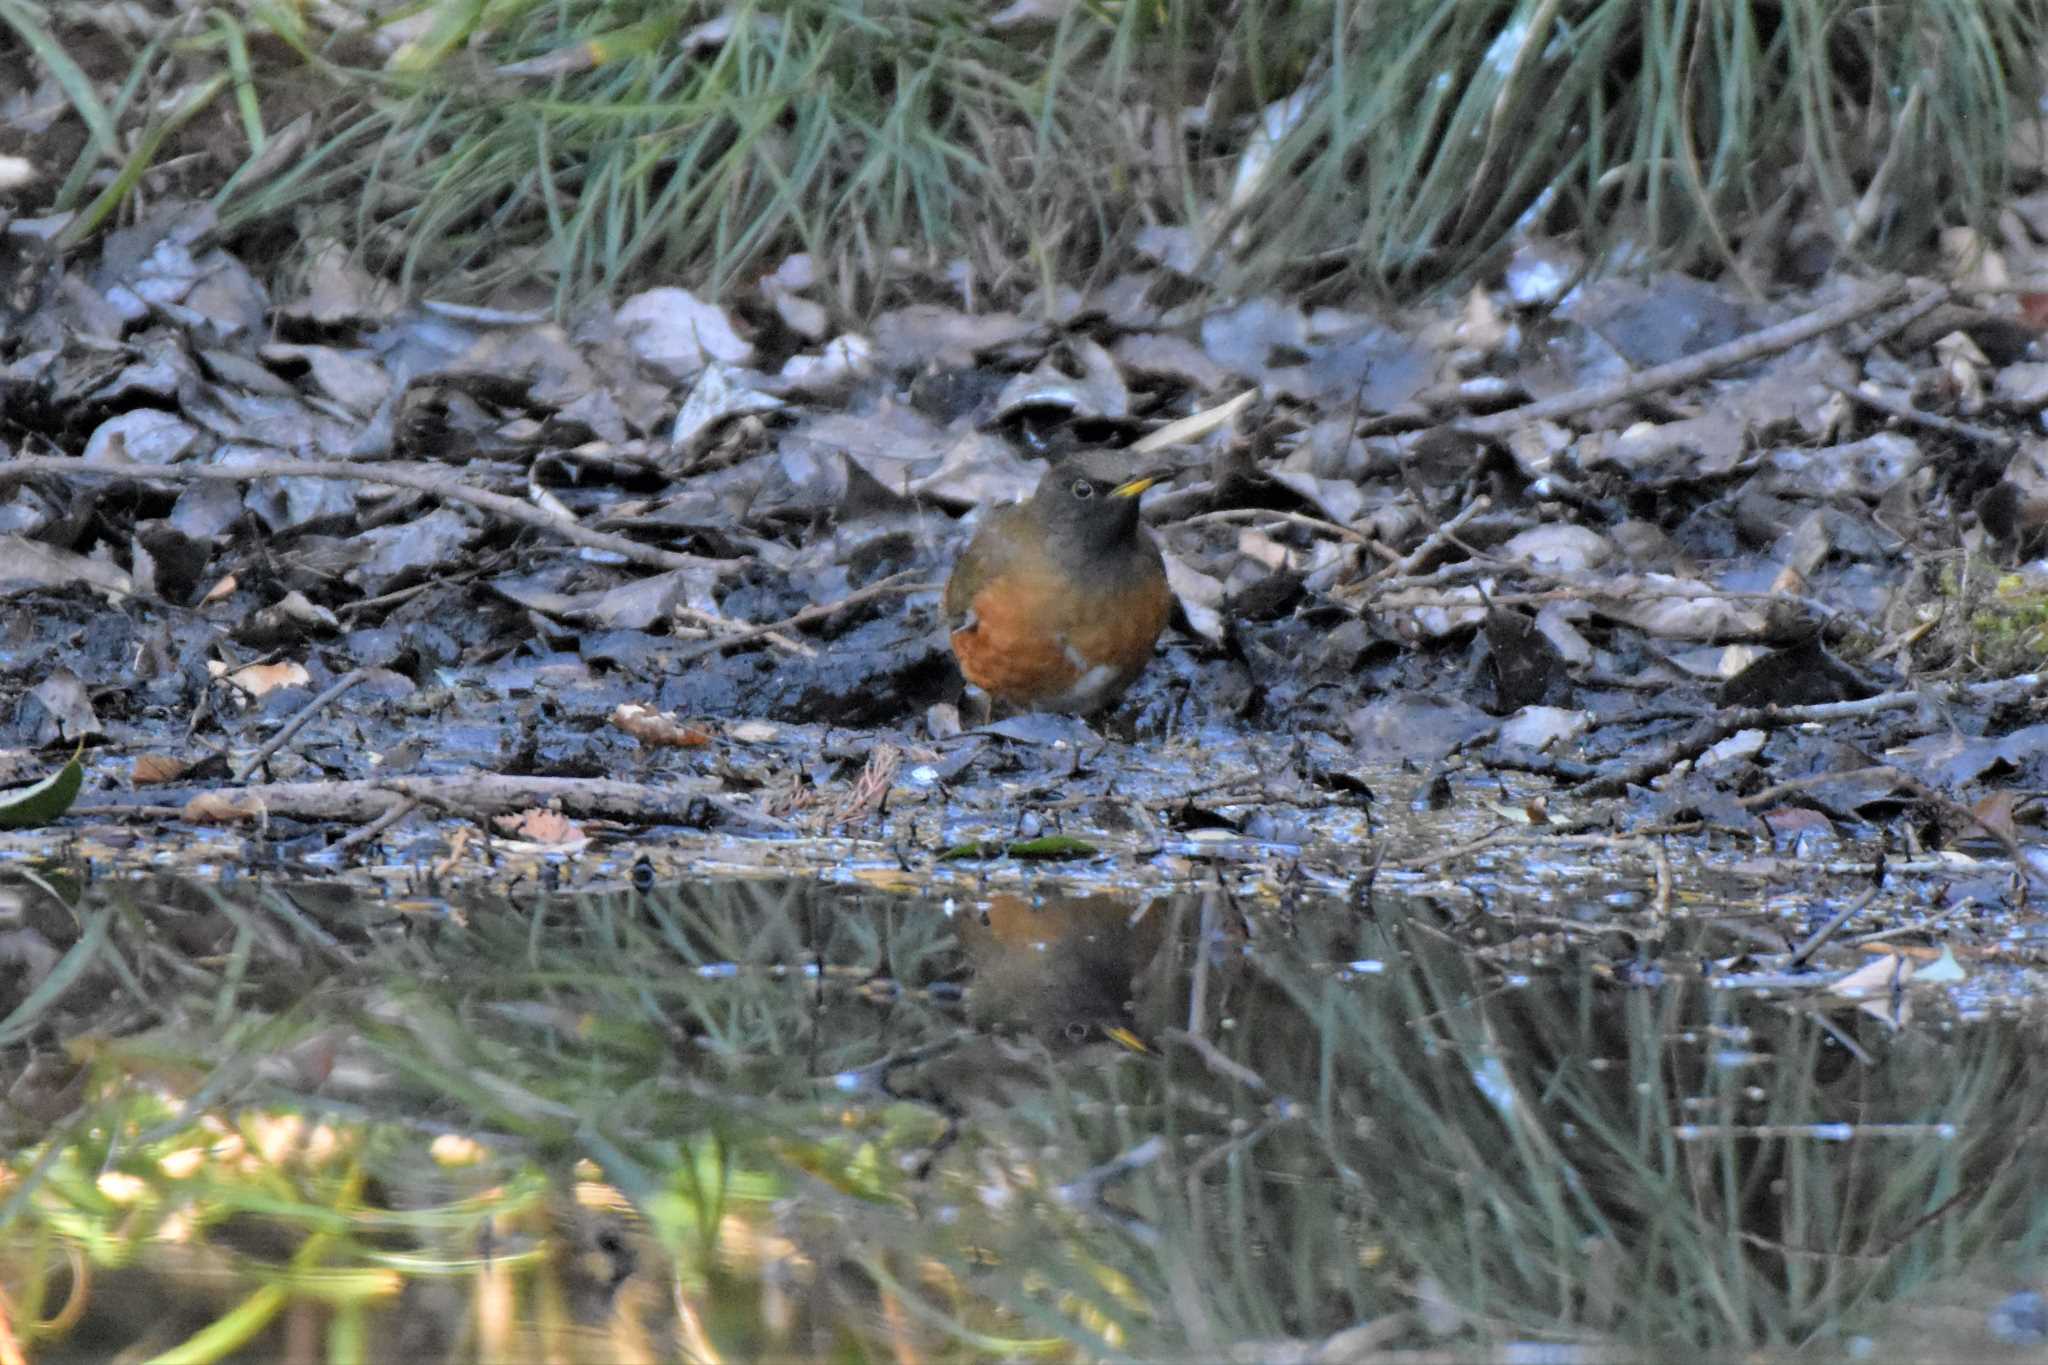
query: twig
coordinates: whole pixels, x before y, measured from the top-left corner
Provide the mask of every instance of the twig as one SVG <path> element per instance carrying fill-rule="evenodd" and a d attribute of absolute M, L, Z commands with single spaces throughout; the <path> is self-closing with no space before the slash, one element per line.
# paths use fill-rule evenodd
<path fill-rule="evenodd" d="M 1378 579 L 1388 579 L 1414 573 L 1461 529 L 1475 517 L 1489 509 L 1492 505 L 1490 496 L 1482 494 L 1474 498 L 1464 509 L 1435 529 L 1409 554 L 1388 564 L 1373 576 Z"/>
<path fill-rule="evenodd" d="M 1660 920 L 1668 920 L 1673 909 L 1674 881 L 1670 859 L 1663 841 L 1659 839 L 1645 839 L 1655 874 L 1655 894 L 1654 909 Z"/>
<path fill-rule="evenodd" d="M 421 802 L 406 798 L 394 804 L 382 814 L 338 840 L 327 849 L 328 853 L 343 853 L 374 841 L 386 831 L 421 808 Z"/>
<path fill-rule="evenodd" d="M 457 580 L 458 576 L 449 578 L 437 577 L 373 597 L 358 599 L 341 605 L 337 610 L 339 614 L 353 614 L 398 604 L 418 595 Z"/>
<path fill-rule="evenodd" d="M 827 619 L 841 611 L 880 597 L 895 595 L 909 595 L 925 591 L 936 591 L 940 585 L 928 582 L 903 582 L 916 572 L 905 570 L 832 602 L 808 607 L 778 621 L 744 628 L 679 655 L 674 662 L 684 664 L 781 631 L 799 628 Z"/>
<path fill-rule="evenodd" d="M 1860 700 L 1787 707 L 1766 706 L 1728 710 L 1701 719 L 1690 731 L 1622 769 L 1571 788 L 1570 796 L 1581 799 L 1617 795 L 1634 785 L 1642 785 L 1688 759 L 1695 758 L 1725 738 L 1746 729 L 1775 730 L 1808 723 L 1830 723 L 1938 701 L 1939 697 L 1916 690 L 1888 692 Z M 2040 688 L 2043 675 L 2033 674 L 1966 686 L 1962 691 L 1974 696 L 1996 695 L 1993 690 L 2022 685 L 2027 692 Z M 1919 781 L 1900 773 L 1911 782 Z M 1943 800 L 1936 792 L 1932 799 Z"/>
<path fill-rule="evenodd" d="M 1875 901 L 1880 888 L 1873 886 L 1849 905 L 1843 908 L 1817 929 L 1788 956 L 1784 965 L 1786 970 L 1795 970 L 1802 966 L 1842 929 L 1849 921 Z"/>
<path fill-rule="evenodd" d="M 702 629 L 708 635 L 723 636 L 726 643 L 737 643 L 738 637 L 763 638 L 771 645 L 802 657 L 815 657 L 817 651 L 809 645 L 791 638 L 774 628 L 761 629 L 746 623 L 740 623 L 712 612 L 677 604 L 670 609 L 674 616 Z"/>
<path fill-rule="evenodd" d="M 1933 787 L 1918 776 L 1902 768 L 1888 765 L 1892 776 L 1923 799 L 1939 806 L 1954 819 L 1975 825 L 2001 845 L 2012 862 L 2016 884 L 2015 895 L 2019 904 L 2025 907 L 2034 866 L 2021 847 L 2010 827 L 1983 818 L 1976 811 Z"/>
<path fill-rule="evenodd" d="M 316 715 L 366 678 L 366 670 L 358 668 L 342 676 L 293 715 L 254 755 L 235 775 L 236 781 L 246 781 L 251 774 L 260 769 Z"/>
<path fill-rule="evenodd" d="M 1852 249 L 1859 245 L 1878 221 L 1887 202 L 1887 190 L 1894 173 L 1909 149 L 1916 146 L 1915 140 L 1905 136 L 1906 127 L 1918 117 L 1930 78 L 1929 72 L 1923 69 L 1892 120 L 1892 134 L 1886 155 L 1872 174 L 1862 196 L 1850 214 L 1842 236 L 1843 245 Z"/>
<path fill-rule="evenodd" d="M 744 823 L 790 833 L 794 826 L 724 795 L 715 780 L 666 777 L 656 784 L 605 778 L 573 778 L 472 773 L 324 782 L 262 783 L 241 787 L 191 786 L 152 790 L 150 803 L 102 802 L 95 812 L 132 819 L 159 812 L 172 803 L 219 791 L 259 805 L 268 815 L 316 820 L 370 821 L 403 802 L 414 801 L 473 818 L 536 806 L 555 806 L 571 817 L 601 816 L 654 823 L 681 823 L 692 817 L 692 805 L 702 801 Z"/>
<path fill-rule="evenodd" d="M 1545 849 L 1576 848 L 1626 849 L 1637 846 L 1645 838 L 1666 835 L 1688 835 L 1700 832 L 1702 821 L 1684 821 L 1648 828 L 1631 835 L 1587 833 L 1596 821 L 1589 819 L 1539 826 L 1504 826 L 1464 843 L 1404 859 L 1383 861 L 1383 869 L 1407 871 L 1444 868 L 1459 860 L 1499 847 L 1542 845 Z"/>
<path fill-rule="evenodd" d="M 1198 525 L 1212 523 L 1231 523 L 1273 520 L 1328 534 L 1364 546 L 1372 545 L 1371 538 L 1362 533 L 1337 523 L 1299 513 L 1259 508 L 1232 508 L 1196 514 L 1165 524 L 1169 527 Z"/>
<path fill-rule="evenodd" d="M 1874 765 L 1856 768 L 1833 770 L 1785 780 L 1771 785 L 1749 795 L 1737 798 L 1736 804 L 1746 809 L 1767 806 L 1789 794 L 1835 783 L 1863 779 L 1888 772 L 1888 765 Z"/>
<path fill-rule="evenodd" d="M 1483 597 L 1455 589 L 1437 593 L 1420 592 L 1417 587 L 1390 586 L 1368 579 L 1336 590 L 1340 603 L 1371 588 L 1375 602 L 1383 611 L 1430 607 L 1479 612 L 1490 606 L 1543 605 L 1558 602 L 1616 603 L 1621 606 L 1653 600 L 1750 601 L 1797 606 L 1826 621 L 1844 621 L 1870 635 L 1879 633 L 1859 616 L 1806 595 L 1780 591 L 1732 591 L 1704 585 L 1666 588 L 1647 588 L 1631 577 L 1605 579 L 1590 583 L 1565 583 L 1559 587 L 1512 593 L 1486 593 Z M 1559 576 L 1504 562 L 1480 564 L 1465 561 L 1445 567 L 1445 581 L 1455 576 L 1497 574 L 1561 582 Z"/>
<path fill-rule="evenodd" d="M 1225 893 L 1219 889 L 1212 889 L 1202 894 L 1195 955 L 1196 960 L 1191 984 L 1187 1020 L 1187 1033 L 1198 1034 L 1206 1028 L 1209 964 L 1214 939 L 1220 928 L 1220 909 Z M 1220 866 L 1216 875 L 1221 878 Z"/>
<path fill-rule="evenodd" d="M 1055 1188 L 1055 1197 L 1069 1207 L 1085 1207 L 1100 1204 L 1104 1186 L 1157 1162 L 1167 1151 L 1166 1139 L 1155 1134 L 1106 1162 Z"/>
<path fill-rule="evenodd" d="M 1861 357 L 1952 299 L 1952 290 L 1946 285 L 1927 289 L 1912 300 L 1875 321 L 1868 331 L 1859 336 L 1853 335 L 1842 349 L 1850 357 Z"/>
<path fill-rule="evenodd" d="M 69 480 L 107 478 L 157 482 L 245 482 L 269 478 L 304 478 L 375 483 L 407 488 L 478 508 L 500 519 L 556 535 L 575 544 L 615 554 L 634 563 L 665 570 L 727 571 L 738 563 L 669 551 L 563 520 L 517 498 L 471 486 L 445 476 L 425 472 L 415 467 L 384 463 L 319 460 L 270 460 L 234 465 L 144 465 L 122 461 L 90 462 L 74 458 L 25 456 L 0 464 L 0 486 L 40 475 Z"/>
<path fill-rule="evenodd" d="M 2014 437 L 1991 428 L 1926 411 L 1890 394 L 1849 386 L 1830 380 L 1824 386 L 1857 403 L 1891 416 L 1902 422 L 1927 428 L 2004 451 L 2010 451 L 2018 444 Z"/>
<path fill-rule="evenodd" d="M 1570 416 L 1662 390 L 1677 388 L 1760 358 L 1782 352 L 1893 304 L 1907 295 L 1907 282 L 1899 279 L 1705 351 L 1613 381 L 1590 385 L 1502 412 L 1453 424 L 1451 429 L 1484 439 L 1502 437 L 1534 421 Z"/>

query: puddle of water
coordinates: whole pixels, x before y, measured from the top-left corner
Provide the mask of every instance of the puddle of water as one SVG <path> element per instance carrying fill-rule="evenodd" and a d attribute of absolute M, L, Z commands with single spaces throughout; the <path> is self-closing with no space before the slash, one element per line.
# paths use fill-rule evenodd
<path fill-rule="evenodd" d="M 1575 938 L 1538 968 L 1470 942 L 1463 911 L 1419 899 L 1241 905 L 1219 891 L 1134 900 L 1029 889 L 925 899 L 809 880 L 760 880 L 413 906 L 310 884 L 224 891 L 176 881 L 100 883 L 45 880 L 10 888 L 11 922 L 0 933 L 0 1281 L 5 1339 L 38 1359 L 585 1360 L 1095 1356 L 1371 1359 L 1384 1350 L 1568 1361 L 1741 1351 L 1816 1357 L 2021 1358 L 2048 1334 L 2014 1292 L 2039 1286 L 2042 1093 L 2026 1083 L 2039 1028 L 2012 1016 L 1963 1023 L 1936 1007 L 1901 1029 L 1858 1009 L 1713 987 L 1695 970 L 1714 929 L 1675 929 L 1654 964 L 1608 960 Z"/>

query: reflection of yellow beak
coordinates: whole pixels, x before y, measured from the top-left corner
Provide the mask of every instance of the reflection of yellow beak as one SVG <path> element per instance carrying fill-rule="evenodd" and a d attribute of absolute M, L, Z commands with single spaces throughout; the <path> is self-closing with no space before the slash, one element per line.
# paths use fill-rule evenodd
<path fill-rule="evenodd" d="M 1156 1055 L 1153 1049 L 1128 1028 L 1116 1026 L 1103 1028 L 1105 1034 L 1129 1050 L 1142 1055 Z"/>
<path fill-rule="evenodd" d="M 1148 489 L 1169 476 L 1168 472 L 1148 471 L 1114 487 L 1108 496 L 1119 498 L 1131 498 L 1138 497 Z"/>

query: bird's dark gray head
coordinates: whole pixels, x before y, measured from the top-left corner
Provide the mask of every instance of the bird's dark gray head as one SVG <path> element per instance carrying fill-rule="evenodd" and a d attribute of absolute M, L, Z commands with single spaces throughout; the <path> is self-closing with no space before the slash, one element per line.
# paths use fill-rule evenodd
<path fill-rule="evenodd" d="M 1109 549 L 1130 538 L 1139 524 L 1139 495 L 1172 472 L 1166 468 L 1137 465 L 1131 458 L 1106 452 L 1090 452 L 1066 458 L 1051 466 L 1041 479 L 1032 500 L 1053 539 L 1081 551 Z"/>

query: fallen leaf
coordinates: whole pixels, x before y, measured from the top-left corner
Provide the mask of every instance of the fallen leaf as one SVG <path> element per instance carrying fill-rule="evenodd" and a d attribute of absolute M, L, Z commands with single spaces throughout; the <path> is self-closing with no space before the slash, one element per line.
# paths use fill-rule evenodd
<path fill-rule="evenodd" d="M 494 817 L 494 825 L 506 834 L 540 844 L 563 845 L 586 841 L 587 837 L 581 827 L 557 810 L 533 808 L 521 812 Z"/>
<path fill-rule="evenodd" d="M 132 768 L 131 781 L 134 786 L 154 785 L 177 781 L 193 766 L 188 760 L 169 755 L 146 754 L 137 757 Z"/>
<path fill-rule="evenodd" d="M 303 665 L 293 662 L 248 665 L 230 671 L 226 664 L 216 660 L 208 663 L 209 674 L 217 679 L 223 679 L 251 697 L 260 697 L 280 687 L 303 687 L 311 685 L 311 676 Z"/>
<path fill-rule="evenodd" d="M 260 799 L 249 795 L 238 795 L 225 792 L 208 792 L 199 794 L 188 801 L 183 809 L 182 818 L 188 822 L 202 824 L 233 824 L 251 821 L 264 822 L 267 818 L 267 811 Z"/>
<path fill-rule="evenodd" d="M 641 743 L 655 747 L 700 747 L 710 743 L 712 737 L 707 731 L 681 721 L 672 715 L 660 712 L 643 703 L 621 703 L 612 714 L 611 721 L 614 726 Z"/>
<path fill-rule="evenodd" d="M 75 751 L 73 758 L 57 771 L 28 787 L 10 793 L 0 793 L 0 828 L 25 828 L 46 825 L 63 815 L 73 803 L 82 785 L 83 770 Z"/>

